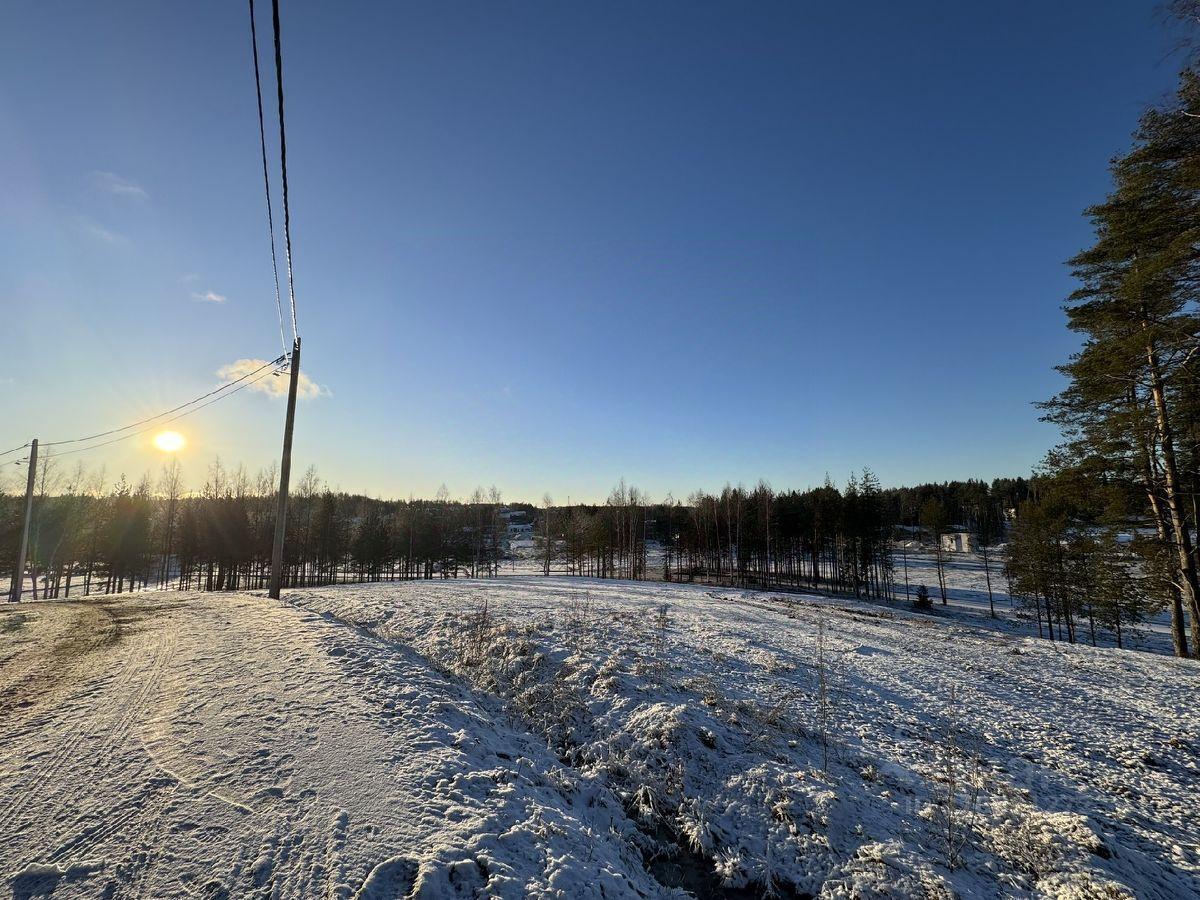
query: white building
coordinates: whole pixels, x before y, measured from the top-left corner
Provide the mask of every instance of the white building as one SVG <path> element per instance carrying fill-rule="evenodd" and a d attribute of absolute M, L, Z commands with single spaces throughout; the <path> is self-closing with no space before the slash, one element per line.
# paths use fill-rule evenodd
<path fill-rule="evenodd" d="M 972 533 L 965 531 L 955 531 L 941 535 L 941 547 L 944 552 L 961 553 L 975 552 L 977 548 L 975 539 Z"/>

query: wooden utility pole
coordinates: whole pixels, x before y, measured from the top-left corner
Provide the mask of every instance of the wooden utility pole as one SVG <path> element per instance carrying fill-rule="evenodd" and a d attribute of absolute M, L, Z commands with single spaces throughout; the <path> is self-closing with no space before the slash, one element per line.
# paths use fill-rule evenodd
<path fill-rule="evenodd" d="M 10 601 L 19 603 L 22 597 L 31 521 L 32 505 L 37 467 L 38 447 L 38 439 L 33 439 L 30 446 L 30 453 L 28 463 L 28 472 L 23 524 L 16 567 L 10 589 Z"/>
<path fill-rule="evenodd" d="M 290 359 L 290 378 L 284 434 L 277 508 L 276 515 L 271 580 L 269 593 L 272 598 L 279 599 L 282 582 L 283 555 L 286 526 L 293 432 L 300 365 L 300 355 L 301 343 L 300 338 L 296 335 Z"/>

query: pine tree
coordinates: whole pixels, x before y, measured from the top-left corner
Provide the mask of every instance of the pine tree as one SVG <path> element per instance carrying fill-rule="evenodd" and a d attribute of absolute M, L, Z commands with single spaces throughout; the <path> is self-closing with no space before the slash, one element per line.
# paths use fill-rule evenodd
<path fill-rule="evenodd" d="M 924 584 L 919 584 L 916 589 L 915 598 L 913 602 L 914 607 L 918 609 L 931 609 L 932 605 L 927 588 Z"/>
<path fill-rule="evenodd" d="M 1194 72 L 1184 72 L 1176 106 L 1144 115 L 1133 151 L 1113 163 L 1114 190 L 1105 202 L 1088 210 L 1096 231 L 1096 244 L 1070 261 L 1081 284 L 1067 306 L 1069 327 L 1084 337 L 1084 348 L 1060 369 L 1071 380 L 1067 388 L 1047 405 L 1048 418 L 1063 426 L 1076 456 L 1103 460 L 1111 471 L 1131 473 L 1140 480 L 1159 539 L 1173 553 L 1177 594 L 1171 601 L 1175 653 L 1188 655 L 1184 610 L 1191 614 L 1192 648 L 1200 654 L 1200 585 L 1192 536 L 1194 513 L 1180 457 L 1179 434 L 1193 385 L 1187 369 L 1200 347 L 1196 301 L 1200 275 L 1200 202 L 1200 85 Z"/>

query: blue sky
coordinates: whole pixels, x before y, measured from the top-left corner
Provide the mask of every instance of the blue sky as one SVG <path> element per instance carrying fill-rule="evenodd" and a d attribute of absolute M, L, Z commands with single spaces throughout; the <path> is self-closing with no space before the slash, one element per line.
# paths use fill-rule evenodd
<path fill-rule="evenodd" d="M 305 370 L 324 390 L 298 410 L 297 457 L 338 487 L 384 496 L 430 495 L 444 482 L 455 496 L 495 483 L 508 498 L 599 499 L 620 476 L 658 496 L 765 478 L 777 487 L 802 487 L 870 465 L 886 484 L 1027 472 L 1056 438 L 1030 404 L 1057 390 L 1053 369 L 1074 347 L 1059 306 L 1071 287 L 1063 261 L 1090 240 L 1080 211 L 1107 191 L 1106 160 L 1126 147 L 1140 110 L 1170 94 L 1178 64 L 1154 3 L 467 3 L 341 4 L 282 2 L 296 285 Z M 0 356 L 1 444 L 72 437 L 149 415 L 211 388 L 222 365 L 279 353 L 262 187 L 246 7 L 239 3 L 10 3 L 0 15 L 0 288 L 5 352 Z M 186 476 L 195 485 L 214 456 L 257 469 L 277 457 L 284 404 L 248 390 L 183 422 Z M 69 458 L 135 477 L 162 462 L 144 439 Z"/>

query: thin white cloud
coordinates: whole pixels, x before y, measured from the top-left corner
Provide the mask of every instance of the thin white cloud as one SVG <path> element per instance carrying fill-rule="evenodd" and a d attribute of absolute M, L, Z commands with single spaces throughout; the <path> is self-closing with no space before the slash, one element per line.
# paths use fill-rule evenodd
<path fill-rule="evenodd" d="M 289 385 L 289 378 L 286 372 L 279 374 L 269 374 L 264 377 L 252 380 L 249 389 L 275 397 L 287 397 Z M 232 363 L 221 367 L 216 373 L 219 378 L 229 381 L 248 375 L 268 364 L 268 360 L 256 359 L 240 359 Z M 299 376 L 297 393 L 298 399 L 313 399 L 320 396 L 330 396 L 331 392 L 311 379 L 302 371 Z"/>
<path fill-rule="evenodd" d="M 76 216 L 76 225 L 84 232 L 95 239 L 113 246 L 123 246 L 129 244 L 129 239 L 118 233 L 106 228 L 83 216 Z"/>
<path fill-rule="evenodd" d="M 118 196 L 146 199 L 149 195 L 141 186 L 130 180 L 111 172 L 99 171 L 94 171 L 90 174 L 93 188 L 100 191 Z"/>
<path fill-rule="evenodd" d="M 222 304 L 228 300 L 226 296 L 210 290 L 203 292 L 196 292 L 191 295 L 192 299 L 199 302 Z"/>

